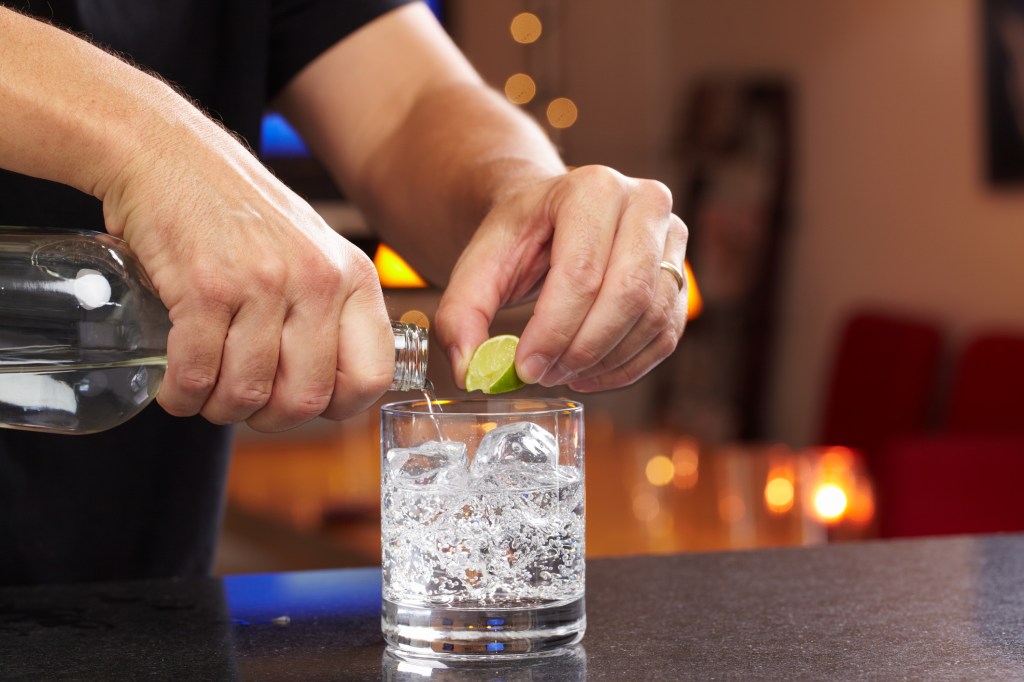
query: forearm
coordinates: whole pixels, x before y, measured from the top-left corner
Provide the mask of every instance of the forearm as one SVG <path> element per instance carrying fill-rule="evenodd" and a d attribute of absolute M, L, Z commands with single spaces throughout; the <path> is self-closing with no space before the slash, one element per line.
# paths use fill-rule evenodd
<path fill-rule="evenodd" d="M 404 122 L 371 159 L 363 176 L 355 181 L 354 189 L 378 230 L 433 281 L 444 283 L 452 266 L 481 220 L 501 195 L 527 183 L 535 182 L 564 172 L 564 166 L 546 135 L 532 120 L 483 85 L 458 84 L 427 93 L 415 105 Z"/>
<path fill-rule="evenodd" d="M 164 83 L 72 34 L 4 8 L 0 8 L 0 168 L 67 184 L 101 199 L 116 189 L 122 172 L 139 153 L 170 137 L 175 130 L 210 137 L 226 134 Z"/>
<path fill-rule="evenodd" d="M 284 89 L 276 104 L 298 128 L 350 197 L 368 214 L 372 224 L 429 279 L 442 285 L 466 242 L 496 198 L 516 185 L 565 172 L 550 141 L 534 122 L 486 86 L 425 8 L 415 3 L 389 13 L 336 44 L 308 66 Z"/>

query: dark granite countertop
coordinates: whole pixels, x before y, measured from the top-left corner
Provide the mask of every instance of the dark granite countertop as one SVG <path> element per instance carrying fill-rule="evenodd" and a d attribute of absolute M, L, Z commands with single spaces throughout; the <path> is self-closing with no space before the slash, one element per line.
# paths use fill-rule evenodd
<path fill-rule="evenodd" d="M 197 581 L 162 581 L 0 589 L 0 679 L 7 680 L 485 680 L 874 679 L 1024 679 L 1024 535 L 856 543 L 810 548 L 596 560 L 588 562 L 587 593 L 588 630 L 581 648 L 567 656 L 486 670 L 432 669 L 402 664 L 385 656 L 379 629 L 379 570 L 367 569 L 243 576 Z"/>

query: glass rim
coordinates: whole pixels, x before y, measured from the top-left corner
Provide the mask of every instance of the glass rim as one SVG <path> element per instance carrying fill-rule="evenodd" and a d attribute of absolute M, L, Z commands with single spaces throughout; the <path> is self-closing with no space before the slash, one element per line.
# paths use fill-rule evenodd
<path fill-rule="evenodd" d="M 561 412 L 582 413 L 583 405 L 581 401 L 564 398 L 535 398 L 519 397 L 497 398 L 493 397 L 481 398 L 462 398 L 440 399 L 431 402 L 425 399 L 404 400 L 385 404 L 380 407 L 380 413 L 396 416 L 415 415 L 428 415 L 432 413 L 427 403 L 439 406 L 442 411 L 433 413 L 435 417 L 446 419 L 469 416 L 484 415 L 503 417 L 518 417 L 532 415 L 545 415 Z M 450 405 L 468 406 L 479 405 L 480 409 L 461 410 L 454 412 L 445 412 L 445 407 Z M 497 404 L 512 405 L 521 404 L 524 409 L 493 409 Z"/>

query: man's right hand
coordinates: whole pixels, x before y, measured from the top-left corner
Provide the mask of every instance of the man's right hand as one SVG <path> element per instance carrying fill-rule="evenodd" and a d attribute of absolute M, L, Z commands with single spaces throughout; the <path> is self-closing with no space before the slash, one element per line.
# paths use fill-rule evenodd
<path fill-rule="evenodd" d="M 393 374 L 393 341 L 380 287 L 371 263 L 361 251 L 334 233 L 307 204 L 273 177 L 242 145 L 166 85 L 89 44 L 51 26 L 0 7 L 0 167 L 72 185 L 103 200 L 107 230 L 124 238 L 138 255 L 169 311 L 173 325 L 168 342 L 168 371 L 157 400 L 170 413 L 181 416 L 199 414 L 216 423 L 246 421 L 259 431 L 291 428 L 318 415 L 340 419 L 367 408 L 387 389 Z"/>

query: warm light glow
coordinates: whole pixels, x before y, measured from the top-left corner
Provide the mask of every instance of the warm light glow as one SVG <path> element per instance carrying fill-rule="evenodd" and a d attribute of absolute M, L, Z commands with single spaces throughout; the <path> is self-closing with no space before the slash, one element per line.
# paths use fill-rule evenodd
<path fill-rule="evenodd" d="M 765 488 L 764 495 L 766 503 L 770 511 L 777 513 L 784 513 L 788 511 L 793 507 L 794 499 L 794 486 L 792 481 L 787 478 L 780 476 L 776 476 L 768 481 Z"/>
<path fill-rule="evenodd" d="M 698 481 L 699 463 L 698 448 L 692 439 L 681 439 L 675 446 L 673 451 L 672 460 L 674 471 L 674 485 L 680 489 L 688 489 L 694 487 Z"/>
<path fill-rule="evenodd" d="M 684 261 L 684 265 L 687 282 L 687 302 L 688 306 L 687 313 L 687 319 L 694 319 L 700 315 L 703 305 L 701 296 L 693 273 L 688 261 Z"/>
<path fill-rule="evenodd" d="M 522 73 L 515 73 L 506 80 L 504 91 L 507 98 L 510 102 L 521 105 L 529 103 L 535 97 L 537 89 L 535 82 L 529 75 Z"/>
<path fill-rule="evenodd" d="M 562 129 L 570 127 L 577 121 L 578 115 L 578 111 L 574 102 L 570 99 L 563 97 L 552 100 L 549 104 L 547 110 L 547 120 L 552 127 Z"/>
<path fill-rule="evenodd" d="M 720 518 L 727 523 L 735 523 L 741 520 L 744 516 L 746 512 L 746 506 L 742 498 L 737 493 L 729 493 L 720 497 L 718 506 Z"/>
<path fill-rule="evenodd" d="M 377 249 L 373 261 L 377 271 L 382 287 L 389 288 L 423 288 L 428 286 L 424 279 L 417 273 L 392 249 L 384 244 L 380 244 Z"/>
<path fill-rule="evenodd" d="M 652 521 L 657 517 L 660 512 L 660 504 L 656 496 L 652 491 L 645 490 L 634 493 L 632 504 L 633 514 L 639 521 L 647 523 Z"/>
<path fill-rule="evenodd" d="M 835 522 L 841 519 L 847 508 L 847 495 L 840 487 L 834 484 L 825 484 L 818 489 L 814 497 L 814 507 L 819 517 L 826 522 Z"/>
<path fill-rule="evenodd" d="M 672 460 L 663 455 L 658 455 L 648 460 L 645 470 L 646 479 L 653 485 L 658 486 L 663 486 L 668 484 L 672 481 L 675 474 L 675 468 Z"/>
<path fill-rule="evenodd" d="M 852 524 L 859 526 L 865 526 L 871 522 L 875 512 L 875 507 L 873 490 L 871 485 L 868 481 L 862 480 L 858 480 L 853 492 L 846 515 L 847 521 Z"/>
<path fill-rule="evenodd" d="M 516 42 L 523 44 L 529 44 L 538 40 L 542 32 L 542 22 L 538 16 L 529 12 L 524 12 L 515 16 L 512 20 L 510 26 L 510 31 L 513 38 Z"/>
<path fill-rule="evenodd" d="M 429 317 L 421 311 L 417 310 L 408 310 L 400 316 L 399 321 L 406 324 L 411 324 L 425 329 L 429 329 L 430 323 Z"/>
<path fill-rule="evenodd" d="M 490 431 L 497 427 L 497 422 L 486 422 L 481 424 L 480 425 L 480 429 L 485 433 Z"/>

